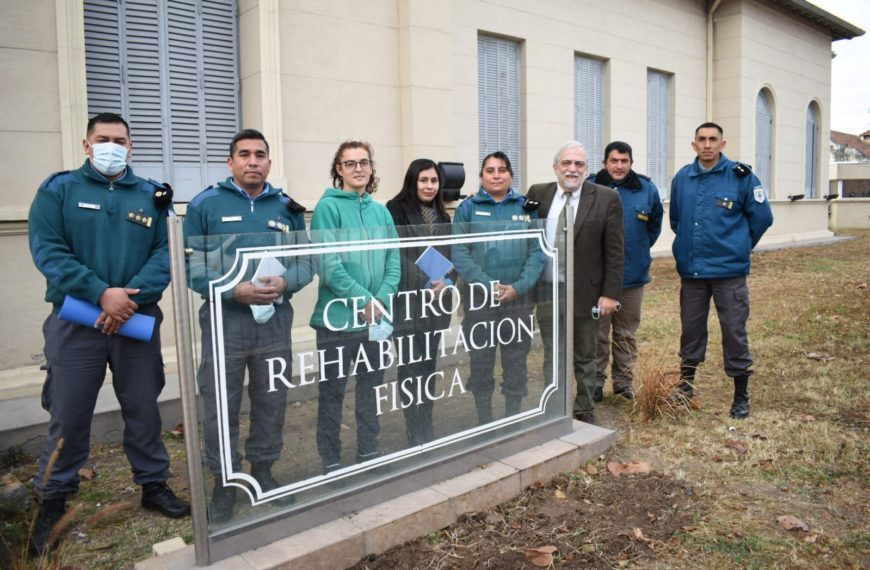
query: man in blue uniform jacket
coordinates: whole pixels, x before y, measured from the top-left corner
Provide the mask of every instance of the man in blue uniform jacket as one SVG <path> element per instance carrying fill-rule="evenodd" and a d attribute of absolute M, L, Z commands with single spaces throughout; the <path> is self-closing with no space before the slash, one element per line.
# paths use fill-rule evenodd
<path fill-rule="evenodd" d="M 730 414 L 732 418 L 743 419 L 749 416 L 748 382 L 753 362 L 745 326 L 749 315 L 749 296 L 746 278 L 750 271 L 750 253 L 773 222 L 772 211 L 763 186 L 747 165 L 729 160 L 722 152 L 726 145 L 721 126 L 709 122 L 701 125 L 696 129 L 692 146 L 698 156 L 694 162 L 682 168 L 673 179 L 669 215 L 675 238 L 672 246 L 678 272 L 681 277 L 680 307 L 682 331 L 680 343 L 681 377 L 678 393 L 688 398 L 694 396 L 694 380 L 697 366 L 704 361 L 708 337 L 707 322 L 711 295 L 718 311 L 722 335 L 725 373 L 734 380 L 734 396 Z"/>
<path fill-rule="evenodd" d="M 651 249 L 660 235 L 663 218 L 663 209 L 658 189 L 648 177 L 637 173 L 632 169 L 633 159 L 631 145 L 621 141 L 613 141 L 605 147 L 604 167 L 592 179 L 594 183 L 612 188 L 619 193 L 623 211 L 624 241 L 624 269 L 619 311 L 600 317 L 597 347 L 597 375 L 593 401 L 600 402 L 603 398 L 603 390 L 607 375 L 607 367 L 611 351 L 611 329 L 612 333 L 612 380 L 614 393 L 630 400 L 634 399 L 633 373 L 637 358 L 636 334 L 640 324 L 645 284 L 650 282 Z"/>
<path fill-rule="evenodd" d="M 202 359 L 198 374 L 204 416 L 203 421 L 205 464 L 214 474 L 215 484 L 209 506 L 209 522 L 224 523 L 232 518 L 237 487 L 225 484 L 222 473 L 242 471 L 242 456 L 238 449 L 240 428 L 239 419 L 246 369 L 249 377 L 248 390 L 251 403 L 249 436 L 245 443 L 245 456 L 262 494 L 282 486 L 273 478 L 272 467 L 281 455 L 288 388 L 279 381 L 270 386 L 269 359 L 282 358 L 291 374 L 291 333 L 294 312 L 289 299 L 313 280 L 312 260 L 307 256 L 281 257 L 280 270 L 254 277 L 259 264 L 254 263 L 242 280 L 222 298 L 221 314 L 213 316 L 209 282 L 222 279 L 234 267 L 237 249 L 244 247 L 284 246 L 308 242 L 304 219 L 305 208 L 267 182 L 271 166 L 268 143 L 260 131 L 246 129 L 237 133 L 231 141 L 227 163 L 232 175 L 215 186 L 207 188 L 191 200 L 184 221 L 184 230 L 188 246 L 194 251 L 189 260 L 191 287 L 205 299 L 199 314 L 202 337 Z M 216 377 L 212 331 L 219 318 L 221 322 L 224 361 L 221 367 L 225 377 Z M 223 432 L 228 449 L 221 454 L 220 436 Z M 281 506 L 292 502 L 292 496 L 278 501 Z M 223 465 L 222 457 L 231 458 L 231 466 Z M 224 394 L 225 402 L 218 406 L 218 394 Z M 225 422 L 219 431 L 218 421 Z"/>
<path fill-rule="evenodd" d="M 112 386 L 120 404 L 124 421 L 123 447 L 133 469 L 133 481 L 143 487 L 142 505 L 171 517 L 187 516 L 190 506 L 176 497 L 166 484 L 171 463 L 161 437 L 161 422 L 157 398 L 165 384 L 159 330 L 162 314 L 157 304 L 170 280 L 166 220 L 171 201 L 171 188 L 136 176 L 127 164 L 132 147 L 128 123 L 115 113 L 101 113 L 89 120 L 83 145 L 88 160 L 76 170 L 54 174 L 41 185 L 33 201 L 28 220 L 30 247 L 35 264 L 47 281 L 46 301 L 54 306 L 43 326 L 47 374 L 41 403 L 52 416 L 33 486 L 42 503 L 31 537 L 31 553 L 42 554 L 51 547 L 48 534 L 63 515 L 67 497 L 79 490 L 79 470 L 89 455 L 91 419 L 108 364 L 113 372 Z M 57 317 L 66 295 L 100 306 L 101 313 L 92 327 L 80 326 Z M 136 312 L 157 318 L 153 335 L 148 343 L 115 334 Z"/>

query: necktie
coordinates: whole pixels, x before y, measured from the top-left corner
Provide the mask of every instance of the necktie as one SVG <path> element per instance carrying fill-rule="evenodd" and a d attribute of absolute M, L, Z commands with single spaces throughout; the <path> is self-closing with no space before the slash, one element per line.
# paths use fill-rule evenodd
<path fill-rule="evenodd" d="M 565 226 L 566 224 L 567 208 L 570 202 L 572 196 L 570 192 L 563 192 L 562 197 L 564 201 L 561 211 L 559 215 L 559 220 L 558 225 L 560 228 Z"/>

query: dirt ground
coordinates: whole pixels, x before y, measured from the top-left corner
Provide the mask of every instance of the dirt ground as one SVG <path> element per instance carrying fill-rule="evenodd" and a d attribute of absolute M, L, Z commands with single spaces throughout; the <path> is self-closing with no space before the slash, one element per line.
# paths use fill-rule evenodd
<path fill-rule="evenodd" d="M 750 284 L 752 311 L 748 331 L 756 364 L 750 387 L 753 415 L 741 423 L 728 418 L 732 387 L 722 371 L 720 339 L 715 312 L 711 311 L 707 360 L 700 371 L 694 408 L 646 419 L 637 406 L 609 394 L 596 410 L 597 424 L 617 430 L 617 445 L 578 472 L 564 473 L 551 482 L 525 490 L 521 496 L 491 510 L 468 514 L 455 524 L 358 563 L 356 568 L 460 569 L 471 568 L 870 568 L 870 391 L 866 390 L 870 363 L 870 232 L 855 232 L 856 239 L 831 245 L 766 252 L 754 256 Z M 140 509 L 126 459 L 118 445 L 96 446 L 89 461 L 96 473 L 74 500 L 84 505 L 65 532 L 60 551 L 44 568 L 125 568 L 150 555 L 151 544 L 176 536 L 192 540 L 190 518 L 175 522 Z M 658 259 L 653 263 L 653 282 L 647 289 L 639 338 L 641 360 L 667 372 L 675 371 L 679 334 L 677 306 L 679 286 L 671 259 Z M 14 518 L 0 513 L 0 534 L 9 550 L 1 568 L 36 568 L 22 556 L 30 515 Z M 175 476 L 169 483 L 182 495 L 188 494 L 183 439 L 166 433 Z M 9 449 L 0 461 L 0 473 L 10 472 L 26 483 L 35 471 L 35 460 Z M 613 476 L 607 464 L 647 463 L 653 472 Z M 106 506 L 128 502 L 132 507 L 107 513 Z"/>

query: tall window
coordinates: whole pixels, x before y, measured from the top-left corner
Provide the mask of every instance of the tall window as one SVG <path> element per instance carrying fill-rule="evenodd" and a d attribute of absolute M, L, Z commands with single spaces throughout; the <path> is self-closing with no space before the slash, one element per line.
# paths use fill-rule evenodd
<path fill-rule="evenodd" d="M 761 182 L 764 188 L 765 193 L 769 198 L 771 189 L 772 154 L 773 150 L 773 115 L 771 97 L 766 89 L 762 89 L 759 93 L 756 102 L 756 136 L 754 172 Z"/>
<path fill-rule="evenodd" d="M 806 198 L 818 198 L 818 192 L 819 159 L 820 139 L 820 114 L 818 106 L 815 102 L 811 102 L 807 109 L 806 135 L 805 182 L 805 186 L 804 193 Z"/>
<path fill-rule="evenodd" d="M 658 188 L 662 199 L 668 199 L 670 185 L 670 134 L 671 130 L 670 105 L 670 75 L 659 71 L 648 70 L 647 113 L 647 174 Z"/>
<path fill-rule="evenodd" d="M 187 200 L 206 186 L 226 176 L 226 159 L 229 143 L 239 124 L 238 73 L 236 46 L 236 0 L 84 0 L 84 11 L 89 115 L 112 111 L 121 114 L 129 121 L 134 146 L 132 161 L 137 175 L 171 182 L 176 191 L 176 199 Z"/>
<path fill-rule="evenodd" d="M 500 150 L 506 153 L 511 161 L 514 173 L 512 186 L 515 190 L 521 187 L 521 166 L 520 146 L 521 142 L 520 119 L 520 47 L 518 42 L 482 35 L 478 39 L 479 152 L 479 162 L 489 153 Z"/>
<path fill-rule="evenodd" d="M 589 172 L 596 172 L 597 168 L 591 165 L 598 165 L 603 160 L 604 144 L 605 96 L 605 61 L 579 56 L 575 56 L 575 139 L 585 145 L 588 152 L 588 161 L 590 165 Z"/>

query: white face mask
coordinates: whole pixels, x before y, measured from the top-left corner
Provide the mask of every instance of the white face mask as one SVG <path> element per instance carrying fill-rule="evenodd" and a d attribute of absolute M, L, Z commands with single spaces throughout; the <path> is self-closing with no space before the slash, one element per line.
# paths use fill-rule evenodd
<path fill-rule="evenodd" d="M 128 152 L 128 148 L 109 142 L 104 143 L 97 143 L 92 145 L 93 155 L 91 159 L 93 167 L 100 172 L 108 176 L 113 176 L 123 171 L 126 167 L 126 163 Z"/>

